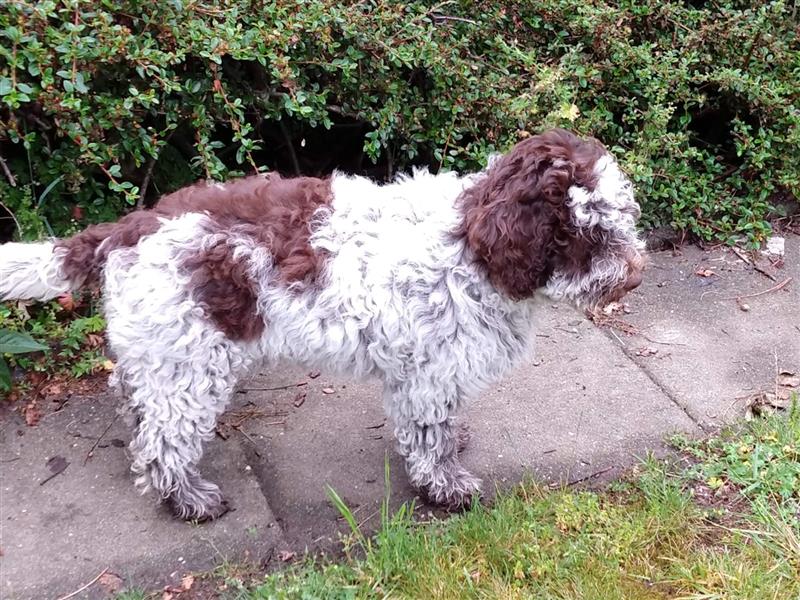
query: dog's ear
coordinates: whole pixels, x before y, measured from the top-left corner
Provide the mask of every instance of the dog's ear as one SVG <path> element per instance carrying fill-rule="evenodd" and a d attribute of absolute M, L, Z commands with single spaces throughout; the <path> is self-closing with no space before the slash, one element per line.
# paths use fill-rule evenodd
<path fill-rule="evenodd" d="M 462 194 L 464 216 L 463 233 L 471 250 L 485 267 L 493 284 L 514 299 L 529 297 L 547 282 L 554 269 L 557 255 L 570 242 L 566 230 L 569 224 L 566 196 L 575 176 L 574 150 L 581 142 L 576 136 L 564 131 L 556 130 L 522 141 L 506 155 L 495 161 L 478 182 Z"/>

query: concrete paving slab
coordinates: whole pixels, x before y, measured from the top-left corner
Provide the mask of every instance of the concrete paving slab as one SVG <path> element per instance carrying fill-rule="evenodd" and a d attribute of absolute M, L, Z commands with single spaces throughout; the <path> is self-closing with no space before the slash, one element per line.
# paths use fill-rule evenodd
<path fill-rule="evenodd" d="M 644 334 L 630 337 L 618 330 L 615 338 L 624 345 L 625 352 L 638 364 L 678 403 L 708 431 L 742 416 L 746 403 L 745 397 L 759 391 L 774 389 L 776 369 L 800 372 L 800 236 L 788 235 L 785 239 L 785 255 L 782 268 L 775 268 L 763 257 L 759 264 L 776 279 L 771 279 L 754 269 L 728 247 L 705 251 L 695 246 L 684 246 L 680 250 L 654 253 L 642 287 L 624 299 L 632 313 L 616 315 L 640 330 Z M 747 298 L 776 286 L 791 277 L 791 281 L 779 290 Z"/>
<path fill-rule="evenodd" d="M 700 433 L 691 419 L 644 374 L 598 329 L 572 308 L 543 306 L 538 331 L 538 348 L 533 360 L 525 364 L 469 408 L 462 417 L 471 427 L 472 439 L 462 458 L 466 466 L 485 480 L 487 490 L 517 482 L 528 474 L 547 482 L 570 481 L 634 463 L 649 450 L 661 452 L 663 436 L 676 431 Z M 356 513 L 357 518 L 369 524 L 377 513 L 384 491 L 384 456 L 388 457 L 395 503 L 415 497 L 407 483 L 401 462 L 394 451 L 390 425 L 385 423 L 378 382 L 358 383 L 324 374 L 313 380 L 302 369 L 280 368 L 257 379 L 242 398 L 285 415 L 285 424 L 262 425 L 259 418 L 243 426 L 261 455 L 261 461 L 251 457 L 265 493 L 290 543 L 313 547 L 326 546 L 345 526 L 328 500 L 326 488 L 331 485 Z M 255 389 L 282 386 L 290 388 L 266 392 Z M 299 408 L 298 394 L 306 394 Z"/>
<path fill-rule="evenodd" d="M 133 486 L 126 449 L 131 433 L 121 418 L 114 421 L 117 400 L 108 394 L 93 398 L 72 398 L 63 410 L 47 416 L 36 427 L 28 427 L 18 418 L 8 414 L 0 426 L 0 522 L 2 529 L 0 568 L 0 598 L 11 600 L 57 598 L 81 587 L 106 568 L 125 584 L 151 589 L 175 582 L 188 571 L 209 569 L 226 559 L 259 561 L 268 558 L 283 538 L 237 441 L 214 440 L 209 446 L 203 468 L 208 477 L 220 484 L 236 510 L 217 522 L 196 526 L 175 520 L 149 496 L 140 496 Z M 69 464 L 63 472 L 49 479 L 48 459 L 62 456 Z M 96 584 L 78 598 L 107 598 L 107 589 Z M 91 459 L 84 465 L 85 456 L 95 442 L 112 421 Z"/>

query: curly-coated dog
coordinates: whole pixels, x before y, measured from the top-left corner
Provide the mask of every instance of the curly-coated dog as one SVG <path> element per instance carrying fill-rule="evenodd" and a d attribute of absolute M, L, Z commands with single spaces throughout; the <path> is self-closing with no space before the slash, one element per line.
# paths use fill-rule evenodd
<path fill-rule="evenodd" d="M 155 490 L 180 518 L 201 520 L 220 517 L 228 508 L 217 485 L 202 478 L 197 465 L 237 382 L 255 367 L 285 360 L 318 369 L 378 377 L 384 382 L 384 402 L 411 482 L 436 503 L 458 508 L 480 491 L 480 481 L 462 467 L 457 457 L 458 433 L 452 417 L 464 403 L 498 381 L 523 356 L 533 336 L 536 298 L 564 299 L 587 307 L 618 298 L 640 284 L 644 249 L 634 226 L 640 213 L 631 184 L 601 143 L 557 129 L 527 138 L 476 175 L 417 172 L 385 185 L 337 173 L 328 178 L 254 176 L 219 184 L 199 183 L 166 196 L 152 209 L 132 212 L 115 223 L 95 225 L 68 239 L 32 244 L 8 243 L 0 247 L 0 299 L 48 299 L 97 281 L 102 284 L 108 340 L 117 360 L 113 381 L 125 397 L 136 428 L 130 447 L 138 486 Z"/>

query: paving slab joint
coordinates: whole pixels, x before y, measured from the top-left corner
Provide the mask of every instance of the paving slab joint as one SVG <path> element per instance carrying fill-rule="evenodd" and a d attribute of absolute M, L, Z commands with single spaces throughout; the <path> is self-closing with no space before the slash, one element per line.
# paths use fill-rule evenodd
<path fill-rule="evenodd" d="M 714 428 L 706 425 L 689 411 L 687 407 L 680 402 L 677 396 L 661 383 L 647 367 L 637 362 L 632 355 L 630 349 L 608 330 L 601 328 L 604 335 L 614 343 L 620 347 L 625 357 L 651 381 L 658 389 L 665 396 L 676 406 L 706 435 L 713 433 Z"/>

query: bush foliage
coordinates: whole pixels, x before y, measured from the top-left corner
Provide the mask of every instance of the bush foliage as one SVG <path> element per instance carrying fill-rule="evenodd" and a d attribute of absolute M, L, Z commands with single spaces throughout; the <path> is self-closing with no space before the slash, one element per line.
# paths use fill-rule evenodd
<path fill-rule="evenodd" d="M 478 167 L 487 155 L 545 127 L 559 125 L 596 136 L 617 153 L 637 183 L 647 225 L 669 225 L 707 239 L 761 238 L 775 198 L 800 196 L 800 32 L 795 7 L 782 1 L 617 0 L 586 3 L 568 0 L 403 2 L 308 0 L 172 0 L 161 2 L 134 0 L 6 0 L 0 18 L 0 199 L 17 220 L 24 238 L 66 233 L 90 221 L 110 219 L 134 204 L 150 204 L 158 195 L 200 177 L 224 178 L 259 168 L 316 174 L 339 168 L 385 177 L 414 163 L 459 170 Z"/>

